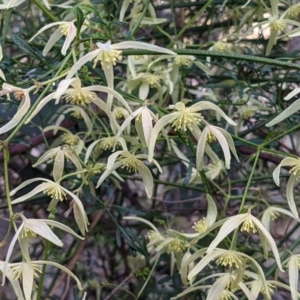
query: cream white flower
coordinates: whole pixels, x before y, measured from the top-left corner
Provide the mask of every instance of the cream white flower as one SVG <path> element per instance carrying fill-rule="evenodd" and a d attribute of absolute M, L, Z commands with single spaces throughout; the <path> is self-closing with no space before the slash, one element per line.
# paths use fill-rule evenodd
<path fill-rule="evenodd" d="M 164 48 L 149 44 L 141 42 L 131 41 L 126 41 L 114 44 L 109 41 L 105 43 L 96 42 L 97 49 L 87 54 L 78 60 L 73 66 L 67 75 L 66 79 L 72 78 L 79 69 L 85 64 L 90 61 L 94 60 L 94 68 L 99 60 L 106 77 L 108 87 L 113 89 L 114 85 L 114 76 L 113 67 L 116 63 L 122 59 L 122 50 L 127 49 L 143 49 L 160 53 L 175 55 L 177 54 L 172 51 Z M 112 103 L 112 99 L 110 94 L 107 101 L 108 103 L 108 110 L 111 110 Z"/>
<path fill-rule="evenodd" d="M 281 167 L 287 166 L 292 167 L 289 172 L 291 174 L 289 178 L 287 183 L 286 190 L 287 202 L 291 211 L 295 217 L 295 218 L 299 219 L 299 215 L 296 203 L 295 203 L 293 191 L 296 180 L 300 178 L 300 158 L 285 157 L 281 162 L 275 169 L 273 172 L 273 178 L 277 186 L 281 185 L 280 184 L 279 178 L 280 174 L 280 171 Z"/>
<path fill-rule="evenodd" d="M 10 268 L 10 264 L 7 265 L 5 275 L 4 272 L 4 261 L 0 261 L 0 270 L 3 275 L 1 276 L 6 276 L 10 282 L 16 296 L 18 300 L 25 300 L 23 293 L 18 280 L 14 278 L 14 274 L 12 269 Z"/>
<path fill-rule="evenodd" d="M 82 167 L 80 162 L 78 158 L 75 154 L 73 149 L 66 145 L 62 146 L 51 149 L 44 153 L 33 166 L 34 167 L 50 159 L 54 159 L 53 171 L 53 175 L 54 181 L 58 181 L 61 177 L 63 173 L 65 162 L 65 158 L 67 158 L 67 160 L 71 160 L 78 170 L 82 170 Z"/>
<path fill-rule="evenodd" d="M 152 134 L 149 143 L 149 161 L 153 160 L 155 144 L 157 139 L 160 132 L 166 125 L 170 124 L 176 130 L 180 130 L 187 131 L 188 128 L 191 131 L 193 135 L 199 137 L 201 132 L 198 126 L 205 119 L 199 111 L 210 109 L 217 111 L 228 123 L 235 126 L 237 124 L 232 120 L 216 105 L 210 102 L 206 101 L 200 101 L 195 104 L 187 108 L 183 102 L 179 102 L 174 105 L 170 105 L 169 107 L 177 111 L 168 114 L 159 119 L 152 131 Z"/>
<path fill-rule="evenodd" d="M 274 206 L 270 206 L 264 211 L 261 220 L 262 224 L 265 226 L 268 231 L 270 231 L 270 223 L 271 219 L 272 221 L 276 220 L 279 216 L 281 214 L 285 215 L 297 220 L 293 213 L 290 211 L 286 209 L 280 207 Z"/>
<path fill-rule="evenodd" d="M 49 226 L 53 226 L 61 229 L 73 235 L 78 238 L 85 239 L 77 234 L 72 229 L 65 225 L 61 223 L 52 220 L 44 219 L 28 219 L 21 213 L 18 214 L 22 219 L 22 223 L 16 232 L 13 238 L 7 251 L 6 259 L 3 268 L 3 273 L 5 274 L 8 263 L 12 253 L 14 247 L 18 239 L 21 247 L 22 253 L 26 260 L 30 261 L 27 248 L 28 246 L 28 239 L 29 239 L 38 235 L 48 240 L 57 246 L 62 247 L 63 245 L 62 241 L 53 233 Z M 5 276 L 3 276 L 3 284 L 5 279 Z"/>
<path fill-rule="evenodd" d="M 2 134 L 8 131 L 9 131 L 18 125 L 29 110 L 31 104 L 29 92 L 36 88 L 33 86 L 27 89 L 22 89 L 11 85 L 6 83 L 4 83 L 2 87 L 3 87 L 3 91 L 6 93 L 12 93 L 13 91 L 15 99 L 21 102 L 16 113 L 10 121 L 5 125 L 0 128 L 0 134 Z"/>
<path fill-rule="evenodd" d="M 263 248 L 265 260 L 268 258 L 268 245 L 270 246 L 279 269 L 283 271 L 278 250 L 275 241 L 267 230 L 259 220 L 251 214 L 250 209 L 247 213 L 236 215 L 228 218 L 223 224 L 214 240 L 211 243 L 207 250 L 208 254 L 212 253 L 219 243 L 234 230 L 238 228 L 242 223 L 241 231 L 245 231 L 249 233 L 258 233 L 260 237 L 260 241 Z"/>
<path fill-rule="evenodd" d="M 65 55 L 71 44 L 76 35 L 77 28 L 73 23 L 77 20 L 73 20 L 69 22 L 65 21 L 57 22 L 49 24 L 40 29 L 29 41 L 30 42 L 37 36 L 43 32 L 44 31 L 54 26 L 59 26 L 59 27 L 52 35 L 46 44 L 43 53 L 44 57 L 49 52 L 54 45 L 62 36 L 66 36 L 66 38 L 61 51 L 62 54 Z"/>
<path fill-rule="evenodd" d="M 230 169 L 230 163 L 231 159 L 230 150 L 238 161 L 239 161 L 234 144 L 233 140 L 230 134 L 225 130 L 219 127 L 211 125 L 207 123 L 199 138 L 197 146 L 196 159 L 196 163 L 197 169 L 202 169 L 201 164 L 202 165 L 205 148 L 206 143 L 210 143 L 216 140 L 218 140 L 224 154 L 225 160 L 225 164 L 226 168 Z"/>
<path fill-rule="evenodd" d="M 78 214 L 78 218 L 80 218 L 81 223 L 84 222 L 85 226 L 83 231 L 81 231 L 84 236 L 86 230 L 88 232 L 88 226 L 89 222 L 84 208 L 82 203 L 76 195 L 60 185 L 58 182 L 54 182 L 50 180 L 43 178 L 35 178 L 26 181 L 19 185 L 18 187 L 11 191 L 10 195 L 12 196 L 18 191 L 28 185 L 36 181 L 44 181 L 30 192 L 12 201 L 12 204 L 16 204 L 24 201 L 41 192 L 45 193 L 53 199 L 49 205 L 48 210 L 52 210 L 56 206 L 59 201 L 65 200 L 68 194 L 75 202 L 80 213 L 80 217 Z M 76 223 L 79 220 L 75 219 Z"/>
<path fill-rule="evenodd" d="M 43 265 L 48 265 L 56 267 L 67 273 L 70 276 L 76 281 L 78 289 L 82 291 L 82 286 L 78 278 L 69 270 L 65 267 L 55 262 L 50 261 L 46 261 L 40 260 L 42 261 L 25 261 L 18 263 L 9 263 L 4 270 L 4 265 L 0 260 L 0 270 L 8 277 L 10 281 L 13 285 L 15 292 L 17 291 L 16 296 L 18 296 L 18 300 L 24 300 L 23 294 L 20 288 L 18 280 L 22 280 L 23 289 L 25 300 L 30 300 L 32 299 L 31 295 L 37 285 L 34 283 L 34 279 L 39 278 L 41 273 L 42 273 L 42 269 Z"/>
<path fill-rule="evenodd" d="M 129 171 L 133 171 L 134 173 L 138 172 L 141 176 L 145 186 L 145 188 L 148 198 L 151 198 L 153 190 L 153 178 L 151 173 L 147 166 L 140 159 L 147 159 L 147 155 L 143 154 L 134 155 L 127 151 L 121 150 L 123 151 L 117 151 L 109 156 L 107 163 L 106 171 L 100 177 L 97 184 L 97 189 L 101 185 L 104 180 L 115 170 L 120 167 Z M 162 172 L 161 168 L 157 162 L 154 159 L 153 162 L 156 166 L 160 172 Z M 118 161 L 116 161 L 117 159 L 118 157 Z"/>
<path fill-rule="evenodd" d="M 118 130 L 120 126 L 117 123 L 106 103 L 97 96 L 95 92 L 103 92 L 109 94 L 114 97 L 131 113 L 131 109 L 125 99 L 118 93 L 112 89 L 108 87 L 97 85 L 86 87 L 82 87 L 80 79 L 76 78 L 66 80 L 62 80 L 58 86 L 57 91 L 48 95 L 43 99 L 40 102 L 36 108 L 27 120 L 26 123 L 30 122 L 33 117 L 38 114 L 41 109 L 49 102 L 54 99 L 56 100 L 56 105 L 64 94 L 66 97 L 66 101 L 78 105 L 85 106 L 93 103 L 106 113 L 110 120 L 112 129 L 116 131 Z"/>

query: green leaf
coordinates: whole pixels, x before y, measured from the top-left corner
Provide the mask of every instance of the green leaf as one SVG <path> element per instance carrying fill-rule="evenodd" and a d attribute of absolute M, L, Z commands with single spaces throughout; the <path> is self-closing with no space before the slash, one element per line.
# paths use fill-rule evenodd
<path fill-rule="evenodd" d="M 18 36 L 16 35 L 12 35 L 12 39 L 17 46 L 26 53 L 32 57 L 47 65 L 48 67 L 52 68 L 52 66 L 50 65 L 40 56 L 24 41 Z"/>
<path fill-rule="evenodd" d="M 79 38 L 80 31 L 85 19 L 85 17 L 82 11 L 79 7 L 76 7 L 75 13 L 77 18 L 77 32 L 76 34 Z"/>

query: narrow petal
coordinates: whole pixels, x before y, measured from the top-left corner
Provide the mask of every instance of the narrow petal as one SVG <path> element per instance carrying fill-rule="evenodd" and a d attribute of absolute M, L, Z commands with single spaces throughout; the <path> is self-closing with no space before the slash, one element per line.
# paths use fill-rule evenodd
<path fill-rule="evenodd" d="M 230 282 L 231 277 L 230 274 L 227 274 L 217 279 L 214 283 L 209 290 L 209 291 L 206 298 L 208 300 L 212 300 L 221 299 L 222 293 L 226 287 Z"/>
<path fill-rule="evenodd" d="M 235 157 L 238 162 L 239 160 L 236 150 L 233 140 L 230 134 L 225 130 L 219 127 L 218 126 L 218 130 L 221 131 L 221 132 L 224 136 L 226 140 L 231 151 Z"/>
<path fill-rule="evenodd" d="M 215 223 L 218 213 L 217 207 L 214 200 L 213 199 L 209 194 L 206 194 L 207 206 L 208 204 L 206 219 L 208 222 L 210 226 Z"/>
<path fill-rule="evenodd" d="M 65 161 L 65 159 L 63 151 L 61 150 L 60 152 L 59 150 L 56 156 L 54 161 L 53 172 L 53 177 L 55 182 L 57 182 L 61 177 L 63 173 Z"/>
<path fill-rule="evenodd" d="M 230 168 L 231 156 L 229 148 L 229 146 L 226 139 L 222 133 L 222 132 L 219 131 L 219 128 L 217 128 L 214 126 L 209 126 L 210 131 L 214 134 L 218 141 L 222 149 L 224 155 L 225 161 L 225 167 L 229 169 Z"/>
<path fill-rule="evenodd" d="M 228 218 L 224 223 L 220 229 L 217 235 L 214 240 L 210 243 L 210 245 L 207 250 L 207 252 L 208 254 L 213 252 L 214 250 L 223 239 L 230 234 L 233 230 L 238 228 L 239 227 L 241 223 L 243 223 L 248 216 L 249 214 L 247 213 L 245 214 L 241 214 Z"/>
<path fill-rule="evenodd" d="M 146 43 L 133 41 L 125 41 L 112 45 L 113 50 L 114 49 L 142 49 L 156 52 L 166 54 L 173 55 L 177 55 L 176 53 L 168 49 L 164 48 L 154 45 Z"/>
<path fill-rule="evenodd" d="M 35 164 L 31 165 L 34 167 L 35 167 L 40 164 L 41 164 L 46 161 L 47 161 L 52 158 L 56 156 L 56 154 L 60 151 L 60 147 L 55 147 L 57 148 L 51 149 L 49 150 L 40 157 Z"/>
<path fill-rule="evenodd" d="M 150 199 L 152 196 L 154 183 L 153 182 L 153 178 L 151 173 L 149 169 L 144 165 L 140 166 L 139 164 L 137 167 L 137 169 L 142 178 L 145 188 L 147 195 L 148 198 Z"/>
<path fill-rule="evenodd" d="M 298 262 L 296 256 L 292 255 L 291 256 L 289 260 L 288 266 L 289 280 L 289 284 L 291 292 L 292 300 L 297 300 L 299 299 L 298 294 L 298 281 L 299 275 Z"/>
<path fill-rule="evenodd" d="M 71 22 L 69 30 L 64 43 L 62 48 L 61 53 L 64 55 L 66 55 L 66 51 L 69 49 L 70 45 L 74 39 L 76 35 L 77 29 L 73 22 Z"/>
<path fill-rule="evenodd" d="M 28 300 L 32 299 L 31 297 L 32 291 L 33 293 L 34 276 L 34 272 L 31 262 L 23 262 L 21 267 L 19 268 L 22 268 L 22 284 L 25 297 L 26 300 Z"/>
<path fill-rule="evenodd" d="M 285 97 L 284 100 L 287 100 L 285 101 L 289 100 L 297 94 L 300 93 L 300 88 L 298 88 L 300 87 L 296 88 Z M 296 101 L 299 100 L 298 98 Z"/>
<path fill-rule="evenodd" d="M 88 62 L 92 60 L 100 53 L 101 49 L 97 49 L 91 52 L 90 52 L 77 61 L 70 70 L 66 78 L 67 79 L 68 79 L 72 78 L 81 67 Z"/>
<path fill-rule="evenodd" d="M 49 40 L 47 42 L 44 48 L 42 53 L 44 57 L 45 56 L 47 55 L 47 54 L 56 43 L 63 35 L 60 28 L 58 28 L 51 36 Z"/>
<path fill-rule="evenodd" d="M 24 201 L 31 198 L 33 196 L 37 194 L 46 190 L 47 189 L 52 187 L 53 183 L 42 183 L 36 187 L 28 193 L 16 199 L 11 202 L 12 204 L 16 204 Z"/>
<path fill-rule="evenodd" d="M 3 267 L 3 272 L 2 270 L 3 275 L 2 282 L 2 286 L 4 285 L 5 281 L 6 273 L 6 269 L 8 266 L 9 261 L 13 250 L 16 243 L 22 230 L 24 227 L 24 223 L 22 223 L 16 232 L 10 244 L 6 254 L 6 258 Z"/>
<path fill-rule="evenodd" d="M 61 25 L 67 23 L 64 21 L 59 21 L 61 22 L 57 22 L 51 23 L 41 28 L 29 41 L 30 42 L 38 35 L 44 31 L 52 27 L 57 25 Z"/>
<path fill-rule="evenodd" d="M 60 269 L 66 273 L 70 276 L 76 281 L 78 289 L 81 290 L 82 290 L 82 286 L 79 280 L 70 270 L 63 266 L 55 262 L 51 261 L 44 261 L 40 260 L 42 261 L 34 261 L 31 263 L 38 264 L 45 264 L 54 266 Z"/>
<path fill-rule="evenodd" d="M 238 125 L 230 118 L 216 105 L 211 102 L 207 101 L 200 101 L 195 104 L 191 106 L 191 108 L 194 107 L 199 109 L 200 110 L 208 110 L 208 109 L 217 111 L 228 123 L 234 126 Z"/>
<path fill-rule="evenodd" d="M 54 97 L 55 93 L 51 93 L 41 100 L 35 109 L 25 122 L 25 124 L 28 124 L 40 111 L 45 105 L 53 99 L 54 99 Z"/>
<path fill-rule="evenodd" d="M 207 126 L 206 126 L 202 132 L 200 136 L 197 144 L 196 155 L 196 166 L 197 170 L 201 170 L 202 168 L 204 156 L 205 148 L 206 143 L 207 145 L 207 137 L 209 130 Z"/>
<path fill-rule="evenodd" d="M 149 152 L 149 159 L 147 159 L 151 162 L 153 158 L 154 154 L 154 150 L 156 141 L 160 132 L 164 127 L 175 119 L 181 114 L 177 112 L 176 112 L 166 115 L 158 120 L 152 131 L 152 133 L 151 137 L 149 141 L 149 148 L 148 146 Z"/>
<path fill-rule="evenodd" d="M 294 102 L 287 108 L 271 121 L 265 125 L 268 127 L 272 126 L 278 123 L 287 118 L 299 110 L 300 103 L 300 99 L 299 99 Z"/>
<path fill-rule="evenodd" d="M 280 184 L 279 178 L 280 174 L 280 168 L 286 166 L 292 166 L 296 165 L 300 163 L 300 160 L 295 158 L 287 157 L 286 159 L 285 157 L 275 169 L 273 172 L 273 179 L 277 186 L 281 185 Z"/>
<path fill-rule="evenodd" d="M 32 178 L 34 179 L 30 179 L 26 181 L 25 181 L 22 183 L 16 188 L 10 192 L 10 196 L 13 196 L 17 191 L 30 184 L 37 181 L 45 181 L 51 183 L 53 182 L 47 179 L 41 178 Z"/>
<path fill-rule="evenodd" d="M 295 177 L 292 173 L 287 183 L 286 190 L 287 202 L 291 211 L 298 220 L 299 216 L 296 204 L 294 198 L 294 187 L 296 179 L 296 175 Z"/>
<path fill-rule="evenodd" d="M 53 226 L 65 231 L 66 232 L 71 234 L 77 238 L 84 240 L 84 237 L 82 237 L 79 235 L 69 227 L 59 222 L 53 220 L 45 219 L 40 219 L 40 221 L 42 221 L 46 224 L 50 226 Z M 74 199 L 73 194 L 71 197 Z M 79 199 L 79 198 L 77 199 L 81 202 Z"/>
<path fill-rule="evenodd" d="M 249 213 L 250 217 L 255 224 L 257 228 L 257 229 L 261 231 L 262 235 L 260 235 L 261 239 L 265 238 L 271 249 L 273 253 L 275 259 L 279 268 L 283 273 L 284 271 L 282 267 L 280 258 L 277 246 L 273 238 L 260 221 L 255 217 L 250 214 Z"/>
<path fill-rule="evenodd" d="M 115 164 L 113 168 L 109 169 L 106 169 L 101 176 L 98 181 L 96 188 L 98 188 L 108 176 L 120 166 L 121 166 L 121 163 L 119 162 Z"/>

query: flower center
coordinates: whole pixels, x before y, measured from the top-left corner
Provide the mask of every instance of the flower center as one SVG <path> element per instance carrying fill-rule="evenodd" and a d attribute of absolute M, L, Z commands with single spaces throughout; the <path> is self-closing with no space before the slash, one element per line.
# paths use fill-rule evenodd
<path fill-rule="evenodd" d="M 14 91 L 14 95 L 15 99 L 19 101 L 24 100 L 22 99 L 26 96 L 25 95 L 24 91 L 20 90 L 16 90 L 18 91 Z"/>
<path fill-rule="evenodd" d="M 299 159 L 299 163 L 294 166 L 294 167 L 290 169 L 289 173 L 290 173 L 296 177 L 298 179 L 300 176 L 300 161 Z"/>
<path fill-rule="evenodd" d="M 276 32 L 283 31 L 285 28 L 285 22 L 282 20 L 277 19 L 270 23 L 269 28 L 270 26 L 271 31 Z"/>
<path fill-rule="evenodd" d="M 67 36 L 70 29 L 70 24 L 62 24 L 60 25 L 59 26 L 60 30 L 63 35 Z"/>
<path fill-rule="evenodd" d="M 99 148 L 105 150 L 109 150 L 113 149 L 113 148 L 115 144 L 118 145 L 119 145 L 119 142 L 118 142 L 116 143 L 116 139 L 115 137 L 106 137 L 108 138 L 103 138 L 101 142 L 99 144 Z"/>
<path fill-rule="evenodd" d="M 91 101 L 95 100 L 97 99 L 97 95 L 93 92 L 81 89 L 68 89 L 65 96 L 66 102 L 77 105 L 85 106 L 91 103 Z"/>
<path fill-rule="evenodd" d="M 100 47 L 100 51 L 96 58 L 94 60 L 94 68 L 98 61 L 100 61 L 103 69 L 105 66 L 108 70 L 111 66 L 112 65 L 116 65 L 116 63 L 118 60 L 122 60 L 122 50 L 112 49 L 111 45 L 107 44 L 101 44 Z"/>
<path fill-rule="evenodd" d="M 129 153 L 125 154 L 122 154 L 120 158 L 120 162 L 122 163 L 122 168 L 123 168 L 129 171 L 134 171 L 132 172 L 136 173 L 138 168 L 144 166 L 143 162 L 142 162 L 133 155 Z"/>
<path fill-rule="evenodd" d="M 209 227 L 209 224 L 205 217 L 202 218 L 202 219 L 194 223 L 194 226 L 191 227 L 196 231 L 201 234 L 205 232 L 206 232 Z"/>
<path fill-rule="evenodd" d="M 192 131 L 192 124 L 198 125 L 203 119 L 203 116 L 194 109 L 189 107 L 187 109 L 185 106 L 182 102 L 178 102 L 175 106 L 175 107 L 181 114 L 173 121 L 172 126 L 173 126 L 175 131 L 178 130 L 182 129 L 184 131 L 188 130 L 187 129 L 187 128 Z"/>
<path fill-rule="evenodd" d="M 215 136 L 212 132 L 208 132 L 207 138 L 206 139 L 208 143 L 211 143 L 216 141 L 217 140 Z"/>
<path fill-rule="evenodd" d="M 238 269 L 240 268 L 244 268 L 245 264 L 244 259 L 235 253 L 231 252 L 232 251 L 227 251 L 227 253 L 223 255 L 216 260 L 216 263 L 225 267 L 229 266 L 231 268 L 233 267 Z"/>
<path fill-rule="evenodd" d="M 34 238 L 36 237 L 36 233 L 34 232 L 29 228 L 25 226 L 24 226 L 20 234 L 20 237 L 23 238 Z"/>
<path fill-rule="evenodd" d="M 167 248 L 167 252 L 169 253 L 171 252 L 178 253 L 182 253 L 185 249 L 186 248 L 184 244 L 184 241 L 178 238 L 174 238 L 174 240 L 169 243 Z"/>
<path fill-rule="evenodd" d="M 152 87 L 158 88 L 160 85 L 160 83 L 163 78 L 163 76 L 151 74 L 146 74 L 145 76 L 144 74 L 143 82 L 148 84 Z"/>
<path fill-rule="evenodd" d="M 181 55 L 177 55 L 174 59 L 174 63 L 179 66 L 182 67 L 186 67 L 188 68 L 192 66 L 194 59 L 194 57 L 190 56 Z"/>
<path fill-rule="evenodd" d="M 252 219 L 251 218 L 247 218 L 243 223 L 241 230 L 242 232 L 245 231 L 249 233 L 256 233 L 257 231 L 257 229 Z"/>
<path fill-rule="evenodd" d="M 62 200 L 66 199 L 67 194 L 61 188 L 57 183 L 54 183 L 53 186 L 45 190 L 44 193 L 51 197 L 52 199 L 57 200 L 64 201 Z"/>
<path fill-rule="evenodd" d="M 77 145 L 79 140 L 78 136 L 74 135 L 70 133 L 64 133 L 62 136 L 62 141 L 71 146 L 75 146 Z"/>

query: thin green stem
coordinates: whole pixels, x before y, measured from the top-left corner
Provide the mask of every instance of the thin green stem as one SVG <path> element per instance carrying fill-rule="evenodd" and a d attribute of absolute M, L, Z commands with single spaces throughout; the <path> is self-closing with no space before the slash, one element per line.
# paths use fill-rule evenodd
<path fill-rule="evenodd" d="M 242 198 L 239 210 L 239 213 L 241 213 L 244 207 L 248 192 L 249 189 L 251 184 L 255 169 L 259 158 L 260 151 L 259 149 L 256 153 L 255 158 L 250 175 L 249 176 L 245 189 L 243 194 L 243 198 Z"/>
<path fill-rule="evenodd" d="M 180 49 L 173 49 L 173 51 L 179 55 L 193 55 L 199 57 L 212 57 L 217 58 L 234 60 L 245 61 L 260 63 L 266 65 L 278 66 L 283 68 L 300 70 L 300 65 L 294 63 L 286 62 L 276 59 L 271 59 L 257 56 L 237 54 L 233 53 L 220 52 L 204 50 Z M 122 53 L 123 56 L 134 55 L 148 55 L 146 54 L 158 55 L 159 53 L 147 50 L 124 50 Z"/>
<path fill-rule="evenodd" d="M 41 4 L 39 0 L 32 0 L 43 12 L 46 16 L 48 16 L 53 22 L 57 22 L 60 20 L 52 14 L 45 6 Z"/>
<path fill-rule="evenodd" d="M 4 24 L 3 29 L 1 33 L 1 46 L 4 48 L 6 40 L 7 35 L 8 37 L 8 32 L 10 28 L 11 24 L 12 10 L 13 9 L 9 9 L 5 16 Z"/>
<path fill-rule="evenodd" d="M 157 259 L 156 259 L 150 272 L 148 276 L 146 281 L 145 282 L 143 286 L 139 292 L 136 298 L 136 300 L 138 300 L 138 299 L 141 295 L 146 287 L 155 269 L 160 257 L 160 255 L 158 255 Z"/>

